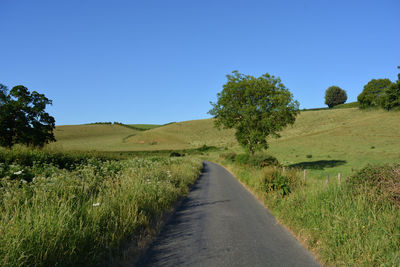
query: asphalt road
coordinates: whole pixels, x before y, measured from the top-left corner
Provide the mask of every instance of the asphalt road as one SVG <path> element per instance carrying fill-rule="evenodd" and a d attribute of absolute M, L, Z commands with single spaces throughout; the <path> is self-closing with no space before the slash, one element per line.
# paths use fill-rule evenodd
<path fill-rule="evenodd" d="M 205 162 L 203 173 L 185 200 L 162 230 L 159 236 L 136 265 L 139 266 L 320 266 L 305 248 L 301 246 L 291 234 L 278 224 L 272 215 L 225 169 L 217 164 Z"/>

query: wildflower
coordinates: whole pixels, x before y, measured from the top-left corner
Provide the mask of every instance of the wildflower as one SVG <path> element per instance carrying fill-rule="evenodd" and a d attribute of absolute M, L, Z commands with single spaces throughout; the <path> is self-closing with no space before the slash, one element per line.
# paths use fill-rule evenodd
<path fill-rule="evenodd" d="M 96 207 L 100 205 L 99 201 L 98 203 L 95 203 L 91 206 Z"/>
<path fill-rule="evenodd" d="M 17 172 L 14 172 L 14 175 L 18 175 L 22 174 L 23 170 L 21 170 Z"/>

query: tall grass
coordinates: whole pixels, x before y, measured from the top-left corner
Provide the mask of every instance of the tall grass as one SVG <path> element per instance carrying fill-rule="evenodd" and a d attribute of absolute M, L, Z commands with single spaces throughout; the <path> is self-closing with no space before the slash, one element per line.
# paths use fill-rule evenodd
<path fill-rule="evenodd" d="M 325 180 L 310 178 L 304 183 L 302 172 L 294 169 L 284 171 L 291 187 L 291 193 L 283 195 L 278 191 L 266 190 L 266 181 L 277 171 L 275 167 L 269 167 L 259 168 L 218 159 L 223 164 L 229 168 L 259 199 L 263 201 L 270 211 L 316 254 L 318 259 L 323 263 L 329 266 L 400 266 L 400 210 L 397 200 L 400 195 L 398 191 L 400 167 L 369 167 L 355 174 L 346 181 L 339 182 L 332 178 L 327 184 Z M 371 178 L 371 173 L 375 173 L 375 177 Z M 283 170 L 281 168 L 278 173 L 282 174 Z"/>
<path fill-rule="evenodd" d="M 51 163 L 34 164 L 28 169 L 35 174 L 31 182 L 15 177 L 6 176 L 0 179 L 0 266 L 51 266 L 56 265 L 81 266 L 105 264 L 112 256 L 119 255 L 123 246 L 129 242 L 140 242 L 141 238 L 153 231 L 153 227 L 164 211 L 170 209 L 173 203 L 181 196 L 187 193 L 188 185 L 192 184 L 198 176 L 202 165 L 200 161 L 188 158 L 159 158 L 119 160 L 102 160 L 91 158 L 82 163 L 78 163 L 72 169 L 62 169 Z M 14 172 L 18 176 L 24 172 Z"/>

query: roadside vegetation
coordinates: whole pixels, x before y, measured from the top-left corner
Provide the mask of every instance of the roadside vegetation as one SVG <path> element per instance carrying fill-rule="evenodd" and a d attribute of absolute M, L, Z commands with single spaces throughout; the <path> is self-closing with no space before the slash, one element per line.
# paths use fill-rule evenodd
<path fill-rule="evenodd" d="M 124 155 L 103 153 L 71 152 L 66 153 L 32 150 L 17 147 L 11 150 L 0 149 L 0 266 L 52 266 L 56 265 L 67 266 L 96 266 L 109 262 L 111 257 L 118 258 L 125 247 L 130 244 L 134 249 L 132 253 L 137 253 L 147 235 L 152 235 L 164 212 L 170 209 L 177 200 L 188 192 L 188 188 L 197 178 L 202 167 L 201 161 L 188 157 L 147 157 L 124 159 Z"/>
<path fill-rule="evenodd" d="M 321 262 L 329 266 L 398 266 L 400 262 L 400 254 L 398 249 L 400 244 L 400 165 L 368 166 L 345 179 L 338 180 L 337 176 L 326 179 L 317 179 L 306 174 L 306 181 L 302 169 L 283 167 L 273 156 L 259 154 L 252 158 L 244 154 L 237 154 L 230 152 L 214 156 L 214 160 L 222 164 L 232 171 L 240 181 L 250 189 L 259 200 L 263 202 L 279 221 L 289 228 L 317 257 Z"/>

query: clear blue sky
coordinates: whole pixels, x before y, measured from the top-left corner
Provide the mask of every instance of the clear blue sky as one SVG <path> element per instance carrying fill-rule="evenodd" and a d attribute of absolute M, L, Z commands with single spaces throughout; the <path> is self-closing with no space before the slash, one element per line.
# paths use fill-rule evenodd
<path fill-rule="evenodd" d="M 338 85 L 347 91 L 348 102 L 355 101 L 365 84 L 373 78 L 388 78 L 396 81 L 400 59 L 400 0 L 352 1 L 323 0 L 227 1 L 212 0 L 107 1 L 91 0 L 80 1 L 0 0 L 0 82 L 10 87 L 20 84 L 44 94 L 53 101 L 53 106 L 47 109 L 55 118 L 57 125 L 86 123 L 100 121 L 117 121 L 125 123 L 164 123 L 211 117 L 207 113 L 226 80 L 225 75 L 234 70 L 258 76 L 266 72 L 280 77 L 301 104 L 301 108 L 324 107 L 324 92 L 330 85 Z"/>

